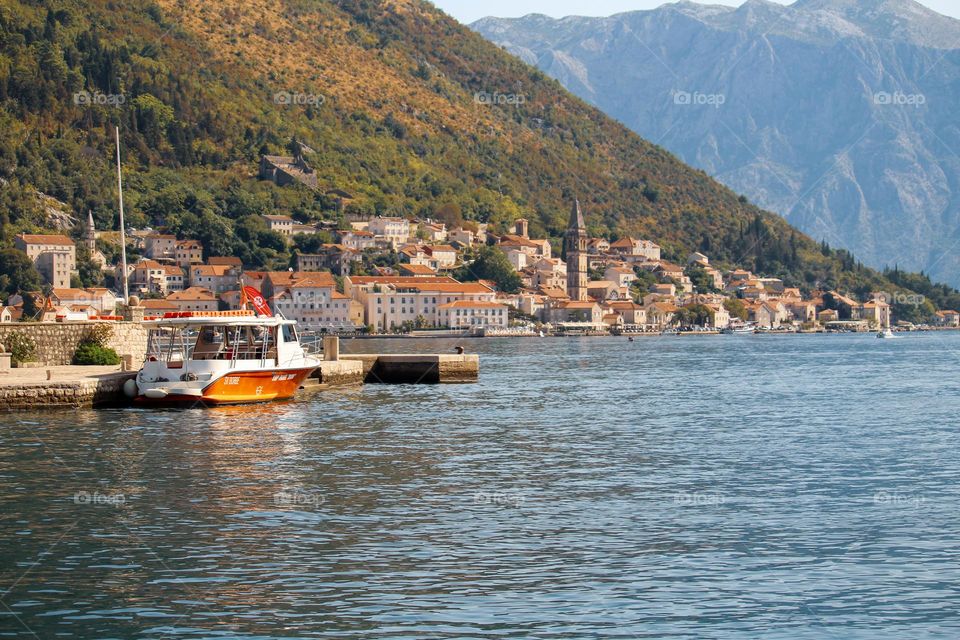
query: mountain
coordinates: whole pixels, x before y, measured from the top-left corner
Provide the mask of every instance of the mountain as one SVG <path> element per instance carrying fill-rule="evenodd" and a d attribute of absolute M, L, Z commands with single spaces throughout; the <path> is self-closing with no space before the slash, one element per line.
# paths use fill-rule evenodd
<path fill-rule="evenodd" d="M 38 202 L 38 192 L 62 201 L 82 220 L 90 209 L 100 229 L 116 228 L 113 127 L 120 126 L 128 225 L 149 226 L 201 240 L 206 255 L 237 255 L 251 268 L 287 268 L 292 252 L 278 234 L 267 231 L 258 213 L 289 213 L 299 220 L 342 220 L 352 214 L 440 215 L 487 223 L 500 230 L 520 215 L 529 218 L 531 233 L 560 240 L 572 198 L 580 197 L 590 234 L 635 235 L 659 241 L 667 258 L 682 259 L 690 249 L 703 249 L 720 265 L 745 266 L 803 287 L 837 287 L 862 295 L 873 289 L 897 290 L 896 284 L 858 263 L 850 253 L 821 245 L 678 159 L 567 92 L 561 86 L 421 0 L 253 0 L 193 1 L 44 0 L 0 5 L 0 240 L 8 247 L 14 232 L 47 228 L 50 224 Z M 256 178 L 261 155 L 283 155 L 290 148 L 304 149 L 315 188 L 278 185 Z"/>
<path fill-rule="evenodd" d="M 954 111 L 960 95 L 960 22 L 936 13 L 911 0 L 800 0 L 789 6 L 758 0 L 750 0 L 738 8 L 681 2 L 604 18 L 526 16 L 518 19 L 485 18 L 471 25 L 476 31 L 563 83 L 565 87 L 655 142 L 818 239 L 850 249 L 872 267 L 897 266 L 928 272 L 955 285 L 960 284 L 960 132 Z"/>

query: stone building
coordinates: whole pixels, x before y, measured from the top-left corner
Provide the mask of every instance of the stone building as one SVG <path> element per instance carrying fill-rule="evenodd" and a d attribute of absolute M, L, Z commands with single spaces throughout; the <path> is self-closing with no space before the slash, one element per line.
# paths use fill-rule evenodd
<path fill-rule="evenodd" d="M 69 288 L 71 276 L 76 270 L 76 248 L 74 242 L 68 236 L 58 235 L 17 234 L 14 239 L 14 246 L 25 253 L 48 283 L 57 288 Z"/>
<path fill-rule="evenodd" d="M 277 156 L 263 155 L 259 167 L 259 175 L 260 179 L 270 180 L 279 186 L 284 186 L 296 182 L 303 184 L 312 189 L 318 189 L 318 179 L 316 173 L 305 161 L 302 156 Z"/>

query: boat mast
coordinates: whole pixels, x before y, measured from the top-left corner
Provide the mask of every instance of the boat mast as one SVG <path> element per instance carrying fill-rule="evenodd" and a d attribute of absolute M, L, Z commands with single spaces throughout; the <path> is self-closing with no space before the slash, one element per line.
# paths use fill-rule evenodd
<path fill-rule="evenodd" d="M 121 274 L 124 300 L 124 304 L 129 304 L 129 295 L 126 252 L 124 215 L 122 189 L 122 179 L 120 157 L 119 127 L 115 125 L 116 154 L 118 189 L 119 211 L 119 218 L 121 249 Z"/>

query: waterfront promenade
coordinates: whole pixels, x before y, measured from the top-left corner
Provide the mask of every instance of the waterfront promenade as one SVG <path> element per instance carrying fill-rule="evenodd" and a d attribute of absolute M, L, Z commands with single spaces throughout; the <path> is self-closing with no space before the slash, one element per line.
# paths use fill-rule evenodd
<path fill-rule="evenodd" d="M 121 405 L 129 402 L 123 391 L 124 382 L 136 376 L 136 371 L 122 371 L 120 366 L 83 366 L 61 365 L 55 366 L 16 368 L 0 371 L 0 410 L 22 410 L 52 408 L 86 408 L 105 405 Z M 324 360 L 304 383 L 300 390 L 319 391 L 330 387 L 356 385 L 367 383 L 395 384 L 399 383 L 423 384 L 476 382 L 479 375 L 479 357 L 475 354 L 347 354 L 340 356 L 337 349 L 336 360 Z"/>

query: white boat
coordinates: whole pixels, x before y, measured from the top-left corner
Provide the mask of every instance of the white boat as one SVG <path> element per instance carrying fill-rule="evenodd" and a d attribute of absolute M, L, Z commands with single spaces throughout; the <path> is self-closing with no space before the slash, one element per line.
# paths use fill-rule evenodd
<path fill-rule="evenodd" d="M 897 338 L 893 332 L 889 327 L 875 334 L 878 339 L 888 339 Z"/>
<path fill-rule="evenodd" d="M 306 353 L 299 341 L 294 321 L 282 317 L 255 315 L 253 311 L 225 311 L 221 312 L 172 312 L 159 319 L 144 322 L 151 329 L 146 360 L 132 385 L 124 389 L 139 404 L 187 404 L 201 401 L 206 404 L 227 404 L 261 402 L 291 398 L 305 378 L 319 366 L 321 360 Z"/>
<path fill-rule="evenodd" d="M 751 334 L 755 333 L 756 329 L 754 326 L 746 326 L 738 326 L 728 327 L 720 331 L 725 334 Z"/>

